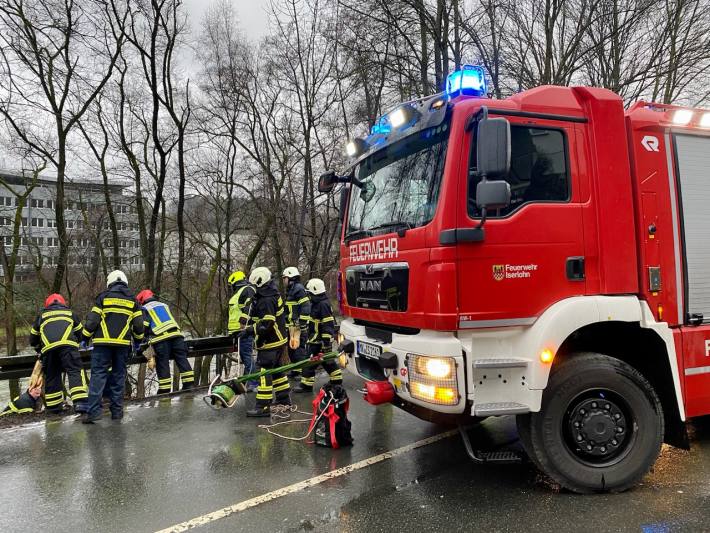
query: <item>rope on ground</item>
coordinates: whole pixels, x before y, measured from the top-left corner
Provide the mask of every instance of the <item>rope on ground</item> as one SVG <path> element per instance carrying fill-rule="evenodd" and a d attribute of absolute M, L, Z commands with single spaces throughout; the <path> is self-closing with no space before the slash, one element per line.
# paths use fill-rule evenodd
<path fill-rule="evenodd" d="M 264 424 L 258 425 L 258 428 L 264 429 L 270 434 L 276 437 L 292 441 L 305 441 L 312 433 L 320 420 L 334 400 L 332 393 L 331 393 L 327 403 L 324 407 L 318 414 L 314 422 L 305 435 L 301 437 L 293 437 L 281 434 L 275 431 L 274 428 L 291 424 L 310 423 L 311 418 L 291 420 L 292 419 L 285 420 L 271 424 Z M 298 413 L 308 415 L 311 413 L 298 410 L 298 406 L 295 404 L 291 405 L 277 405 L 271 406 L 271 413 L 273 418 L 281 418 L 283 419 L 290 418 L 291 413 Z M 308 441 L 309 444 L 314 441 Z"/>

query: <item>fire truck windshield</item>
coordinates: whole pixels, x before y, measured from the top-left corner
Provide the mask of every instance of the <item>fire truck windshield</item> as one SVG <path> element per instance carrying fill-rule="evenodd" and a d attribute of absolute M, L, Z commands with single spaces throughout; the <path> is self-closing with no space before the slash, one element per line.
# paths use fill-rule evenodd
<path fill-rule="evenodd" d="M 361 163 L 356 171 L 362 183 L 372 183 L 375 189 L 374 195 L 364 198 L 354 187 L 351 196 L 346 238 L 360 238 L 403 228 L 408 229 L 425 225 L 432 220 L 438 200 L 448 141 L 448 121 L 437 127 L 422 131 L 380 150 Z"/>

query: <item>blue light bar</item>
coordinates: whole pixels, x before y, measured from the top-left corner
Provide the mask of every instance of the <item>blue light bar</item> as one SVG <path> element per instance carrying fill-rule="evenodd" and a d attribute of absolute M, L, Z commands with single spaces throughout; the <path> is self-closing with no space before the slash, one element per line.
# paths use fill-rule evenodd
<path fill-rule="evenodd" d="M 461 69 L 452 73 L 447 77 L 446 84 L 446 93 L 451 97 L 461 94 L 475 96 L 486 96 L 487 92 L 484 69 L 480 66 L 464 65 Z"/>
<path fill-rule="evenodd" d="M 371 135 L 387 135 L 391 132 L 392 128 L 387 115 L 384 115 L 372 126 L 371 131 Z"/>

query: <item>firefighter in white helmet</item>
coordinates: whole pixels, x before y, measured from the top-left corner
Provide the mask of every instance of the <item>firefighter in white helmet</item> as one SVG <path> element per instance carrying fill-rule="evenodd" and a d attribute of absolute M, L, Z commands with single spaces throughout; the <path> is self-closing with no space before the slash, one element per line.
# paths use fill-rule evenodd
<path fill-rule="evenodd" d="M 286 322 L 290 337 L 294 337 L 294 331 L 298 342 L 298 347 L 294 348 L 291 341 L 288 348 L 288 354 L 291 362 L 298 362 L 308 358 L 306 351 L 307 334 L 307 319 L 310 314 L 310 300 L 302 283 L 301 282 L 300 273 L 297 267 L 290 266 L 285 269 L 282 274 L 286 292 L 285 303 L 287 311 Z M 300 377 L 302 371 L 296 370 L 291 373 L 289 377 L 296 378 Z"/>
<path fill-rule="evenodd" d="M 323 280 L 316 278 L 307 281 L 306 288 L 311 300 L 311 312 L 308 322 L 308 333 L 307 350 L 311 358 L 316 357 L 332 349 L 332 343 L 335 331 L 335 320 Z M 294 392 L 300 393 L 313 391 L 317 365 L 303 369 L 301 383 L 294 388 Z M 321 366 L 328 372 L 331 384 L 336 385 L 342 384 L 343 378 L 342 371 L 336 362 L 332 360 L 321 362 Z"/>
<path fill-rule="evenodd" d="M 277 368 L 285 357 L 287 340 L 284 304 L 269 269 L 265 267 L 258 267 L 253 270 L 249 277 L 249 281 L 256 289 L 251 315 L 251 326 L 255 339 L 255 345 L 257 352 L 257 364 L 259 368 L 270 369 Z M 287 375 L 281 373 L 270 375 L 262 376 L 257 389 L 255 407 L 247 411 L 247 416 L 254 417 L 270 416 L 270 407 L 272 403 L 283 405 L 291 405 L 290 388 Z"/>
<path fill-rule="evenodd" d="M 96 303 L 89 313 L 84 323 L 82 346 L 91 339 L 94 347 L 91 362 L 91 371 L 87 412 L 83 422 L 92 423 L 102 417 L 101 402 L 106 386 L 109 394 L 111 418 L 117 420 L 123 418 L 123 399 L 125 388 L 126 366 L 131 350 L 132 341 L 135 349 L 144 336 L 143 312 L 136 300 L 133 292 L 129 289 L 126 274 L 119 270 L 114 270 L 107 277 L 107 289 L 97 296 Z"/>

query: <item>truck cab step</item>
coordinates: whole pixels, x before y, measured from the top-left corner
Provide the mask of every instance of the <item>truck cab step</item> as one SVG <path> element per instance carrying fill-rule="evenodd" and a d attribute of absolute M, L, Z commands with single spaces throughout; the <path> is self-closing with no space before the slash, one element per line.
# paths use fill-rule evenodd
<path fill-rule="evenodd" d="M 522 414 L 530 412 L 530 407 L 526 405 L 514 402 L 497 402 L 491 403 L 474 404 L 474 416 L 498 416 Z"/>
<path fill-rule="evenodd" d="M 511 358 L 491 358 L 489 359 L 479 359 L 473 361 L 473 367 L 483 369 L 508 368 L 527 368 L 529 361 L 525 359 Z"/>
<path fill-rule="evenodd" d="M 458 428 L 468 455 L 474 462 L 481 464 L 487 463 L 508 464 L 514 464 L 521 463 L 523 459 L 522 454 L 512 450 L 482 451 L 474 450 L 465 427 L 460 425 Z"/>

